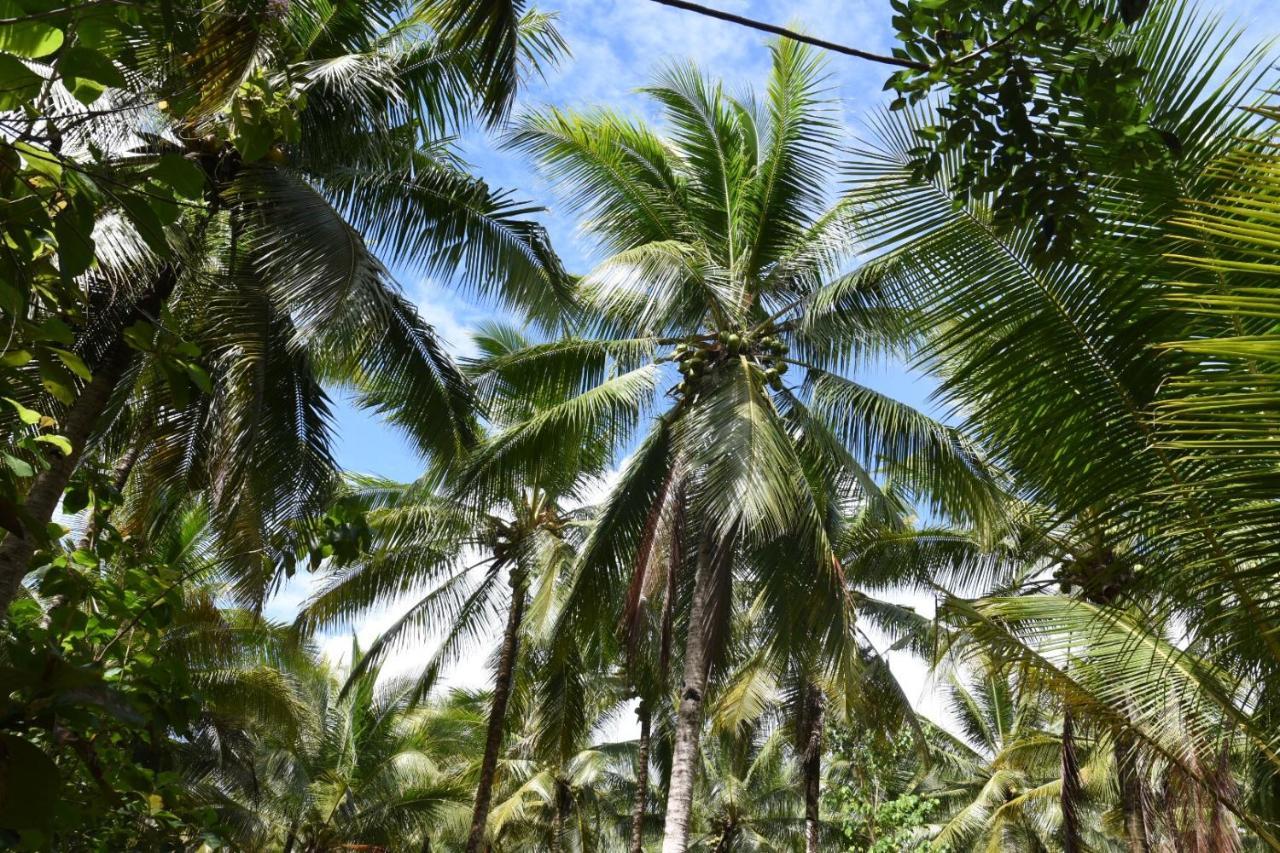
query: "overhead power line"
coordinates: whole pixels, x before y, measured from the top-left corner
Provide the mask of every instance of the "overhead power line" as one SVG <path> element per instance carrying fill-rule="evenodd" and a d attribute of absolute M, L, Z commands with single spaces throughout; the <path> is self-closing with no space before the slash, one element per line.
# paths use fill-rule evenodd
<path fill-rule="evenodd" d="M 879 63 L 916 70 L 928 70 L 929 66 L 920 62 L 888 55 L 879 54 L 809 36 L 789 29 L 727 12 L 684 0 L 650 0 L 658 4 L 692 12 L 772 34 L 841 54 Z"/>

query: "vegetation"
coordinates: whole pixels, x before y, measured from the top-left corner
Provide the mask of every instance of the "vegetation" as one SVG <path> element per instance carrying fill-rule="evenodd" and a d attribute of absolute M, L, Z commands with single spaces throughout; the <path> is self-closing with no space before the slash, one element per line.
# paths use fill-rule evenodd
<path fill-rule="evenodd" d="M 1236 851 L 1280 849 L 1280 522 L 1276 513 L 1280 130 L 1272 55 L 1185 0 L 891 0 L 899 46 L 888 57 L 834 44 L 838 52 L 886 64 L 888 98 L 867 139 L 849 147 L 825 55 L 803 33 L 771 42 L 764 90 L 736 96 L 706 71 L 671 59 L 644 90 L 654 123 L 608 109 L 514 108 L 524 84 L 567 54 L 553 15 L 515 0 L 198 0 L 194 3 L 0 0 L 0 424 L 0 848 L 24 850 L 501 851 Z M 484 132 L 544 171 L 596 247 L 588 270 L 570 275 L 531 205 L 469 173 L 455 139 Z M 334 458 L 333 392 L 403 433 L 423 460 L 408 484 L 342 470 Z M 390 271 L 424 272 L 519 319 L 474 329 L 474 357 L 456 361 Z M 901 359 L 937 379 L 940 420 L 859 383 L 865 366 Z M 925 664 L 944 715 L 920 713 L 886 653 Z M 398 616 L 379 636 L 333 661 L 321 643 L 392 607 Z M 266 619 L 263 604 L 298 576 L 312 591 L 291 623 Z M 448 681 L 464 659 L 489 686 L 467 690 Z M 936 601 L 932 614 L 902 604 L 903 594 Z"/>

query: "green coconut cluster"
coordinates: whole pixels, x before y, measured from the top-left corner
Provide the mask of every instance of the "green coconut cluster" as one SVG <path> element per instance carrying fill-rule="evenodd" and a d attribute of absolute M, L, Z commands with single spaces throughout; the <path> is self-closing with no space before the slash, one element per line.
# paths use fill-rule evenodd
<path fill-rule="evenodd" d="M 720 331 L 714 335 L 676 345 L 672 357 L 683 377 L 674 392 L 678 396 L 685 396 L 694 392 L 700 380 L 731 360 L 745 356 L 762 371 L 765 380 L 773 390 L 781 391 L 784 387 L 782 377 L 789 368 L 784 356 L 790 351 L 786 342 L 771 334 L 757 337 L 736 331 Z"/>

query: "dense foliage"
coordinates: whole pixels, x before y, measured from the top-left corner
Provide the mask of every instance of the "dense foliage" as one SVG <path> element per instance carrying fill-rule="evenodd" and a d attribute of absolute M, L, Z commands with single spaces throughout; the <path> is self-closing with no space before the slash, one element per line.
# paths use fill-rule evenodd
<path fill-rule="evenodd" d="M 656 125 L 600 109 L 512 109 L 523 82 L 565 54 L 553 17 L 514 0 L 201 0 L 197 3 L 0 0 L 0 425 L 0 848 L 25 850 L 464 851 L 1232 851 L 1280 849 L 1280 516 L 1276 512 L 1280 139 L 1271 56 L 1180 0 L 893 0 L 897 48 L 873 136 L 848 148 L 822 54 L 790 38 L 773 43 L 764 91 L 740 97 L 698 67 L 671 63 L 647 89 Z M 468 173 L 453 140 L 485 131 L 544 170 L 598 246 L 593 268 L 570 276 L 530 205 Z M 405 484 L 338 469 L 329 395 L 338 389 L 406 435 L 424 459 L 421 475 Z M 474 330 L 475 356 L 457 363 L 395 282 L 390 267 L 431 273 L 522 318 Z M 858 382 L 861 368 L 888 356 L 935 376 L 950 418 L 936 420 Z M 944 718 L 920 713 L 888 664 L 889 653 L 926 664 Z M 375 640 L 331 661 L 320 642 L 393 605 L 398 616 Z M 263 603 L 300 572 L 314 583 L 292 625 L 263 618 Z M 451 667 L 485 659 L 491 690 L 449 687 Z M 902 604 L 904 593 L 936 601 L 929 615 Z"/>

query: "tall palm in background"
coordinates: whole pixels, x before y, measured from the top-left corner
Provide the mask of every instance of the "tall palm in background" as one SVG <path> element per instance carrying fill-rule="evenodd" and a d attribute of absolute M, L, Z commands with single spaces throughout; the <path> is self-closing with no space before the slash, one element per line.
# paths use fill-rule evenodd
<path fill-rule="evenodd" d="M 917 787 L 921 794 L 937 801 L 930 838 L 945 849 L 1046 850 L 1072 849 L 1063 840 L 1063 745 L 1060 716 L 1049 697 L 1007 666 L 989 661 L 967 678 L 953 675 L 946 689 L 949 707 L 961 733 L 957 736 L 929 723 L 925 724 L 934 767 Z M 1078 737 L 1071 745 L 1080 787 L 1069 804 L 1086 836 L 1073 838 L 1075 849 L 1115 849 L 1104 830 L 1103 814 L 1113 802 L 1109 761 L 1105 749 L 1091 749 L 1087 740 Z"/>
<path fill-rule="evenodd" d="M 796 756 L 788 748 L 788 735 L 782 731 L 756 730 L 709 736 L 703 760 L 703 772 L 699 781 L 699 795 L 694 821 L 696 829 L 690 844 L 691 849 L 716 853 L 753 850 L 803 850 L 806 832 L 801 804 Z"/>
<path fill-rule="evenodd" d="M 824 762 L 830 751 L 826 742 L 828 727 L 855 725 L 863 731 L 891 739 L 908 728 L 915 714 L 877 642 L 899 654 L 914 654 L 931 663 L 938 631 L 931 620 L 908 607 L 885 599 L 880 593 L 908 590 L 920 582 L 917 558 L 903 552 L 901 543 L 924 534 L 909 529 L 906 519 L 871 514 L 828 520 L 830 536 L 836 544 L 859 624 L 837 656 L 844 664 L 833 670 L 824 660 L 831 651 L 809 634 L 794 634 L 778 639 L 771 638 L 772 619 L 752 623 L 759 610 L 748 605 L 732 646 L 745 651 L 728 656 L 714 694 L 709 700 L 711 726 L 732 732 L 765 724 L 787 736 L 804 796 L 804 850 L 815 853 L 829 842 L 831 830 L 821 813 L 826 773 Z M 805 608 L 808 602 L 798 598 L 791 606 Z M 937 572 L 937 581 L 944 580 L 945 570 Z M 951 578 L 959 578 L 962 572 L 952 571 Z"/>
<path fill-rule="evenodd" d="M 827 514 L 885 500 L 870 473 L 892 468 L 906 494 L 934 496 L 938 511 L 982 513 L 984 493 L 977 459 L 956 433 L 840 375 L 857 357 L 901 342 L 893 313 L 880 307 L 875 280 L 861 274 L 837 275 L 853 251 L 854 205 L 828 207 L 820 187 L 835 166 L 831 157 L 837 126 L 822 87 L 822 67 L 811 52 L 787 41 L 775 46 L 768 93 L 761 104 L 734 100 L 692 68 L 672 67 L 647 92 L 662 106 L 673 138 L 606 112 L 580 116 L 553 112 L 525 117 L 511 136 L 512 145 L 534 154 L 565 188 L 610 256 L 582 280 L 583 335 L 514 352 L 491 363 L 527 389 L 569 389 L 575 396 L 497 434 L 472 461 L 463 482 L 483 493 L 513 481 L 531 482 L 590 434 L 627 439 L 656 403 L 665 366 L 678 366 L 684 378 L 670 392 L 601 511 L 577 565 L 566 625 L 616 625 L 619 614 L 599 611 L 617 589 L 649 590 L 672 570 L 684 629 L 683 673 L 663 849 L 682 852 L 687 842 L 704 693 L 712 663 L 720 655 L 732 601 L 734 565 L 778 566 L 781 562 L 749 559 L 772 548 L 789 549 L 788 569 L 754 577 L 760 597 L 778 618 L 776 638 L 792 631 L 819 635 L 828 653 L 845 647 L 854 614 L 824 523 Z M 810 603 L 800 623 L 781 624 L 787 600 Z M 808 372 L 801 385 L 789 385 L 786 375 L 792 365 Z M 652 548 L 658 537 L 674 547 Z"/>
<path fill-rule="evenodd" d="M 495 667 L 493 698 L 467 850 L 475 851 L 483 844 L 522 641 L 528 632 L 543 633 L 559 609 L 563 580 L 582 535 L 581 513 L 567 507 L 607 462 L 607 438 L 583 435 L 578 445 L 541 470 L 537 479 L 511 484 L 499 494 L 457 489 L 450 470 L 442 464 L 411 486 L 377 482 L 351 496 L 373 510 L 369 520 L 375 535 L 371 548 L 351 565 L 336 564 L 318 593 L 306 605 L 304 620 L 308 626 L 321 626 L 351 619 L 373 607 L 425 586 L 429 590 L 374 643 L 364 661 L 370 664 L 444 626 L 446 634 L 419 677 L 420 695 L 425 696 L 442 670 L 484 632 L 495 615 L 505 620 Z M 556 405 L 564 394 L 545 387 L 539 395 L 519 394 L 502 368 L 492 366 L 529 344 L 517 330 L 493 325 L 475 336 L 482 355 L 470 368 L 482 377 L 476 389 L 485 412 L 497 424 L 520 422 Z"/>
<path fill-rule="evenodd" d="M 319 506 L 335 472 L 329 453 L 329 406 L 322 384 L 350 387 L 364 405 L 391 412 L 422 449 L 453 454 L 470 440 L 470 395 L 459 371 L 391 279 L 382 260 L 451 276 L 550 318 L 564 297 L 560 270 L 541 229 L 524 218 L 530 209 L 462 172 L 445 139 L 475 116 L 501 117 L 520 67 L 553 59 L 562 46 L 546 17 L 512 8 L 507 18 L 476 22 L 447 3 L 401 4 L 370 0 L 354 8 L 268 3 L 231 13 L 220 6 L 175 24 L 182 32 L 137 49 L 152 52 L 151 100 L 139 99 L 103 127 L 81 121 L 83 143 L 107 148 L 115 179 L 136 182 L 153 173 L 176 174 L 183 197 L 169 204 L 170 225 L 148 207 L 128 206 L 98 226 L 98 262 L 83 277 L 99 309 L 76 347 L 93 376 L 66 409 L 64 428 L 73 450 L 34 479 L 27 507 L 38 526 L 48 521 L 87 444 L 107 431 L 114 414 L 129 396 L 134 418 L 105 452 L 142 455 L 148 496 L 203 488 L 217 522 L 241 554 L 268 553 L 291 521 Z M 34 542 L 10 535 L 0 547 L 0 606 L 8 603 L 26 571 Z M 169 44 L 191 46 L 183 62 L 165 52 Z M 208 373 L 192 365 L 194 342 L 207 360 Z M 188 372 L 206 393 L 191 401 Z M 169 97 L 163 114 L 153 107 L 156 92 Z M 261 595 L 263 578 L 253 578 L 245 592 Z"/>
<path fill-rule="evenodd" d="M 559 853 L 571 850 L 620 850 L 627 841 L 634 781 L 632 764 L 637 743 L 629 739 L 613 742 L 602 739 L 623 710 L 624 691 L 610 660 L 587 660 L 543 634 L 524 646 L 515 700 L 510 710 L 513 733 L 504 761 L 506 781 L 495 802 L 489 823 L 493 844 L 536 847 Z"/>

